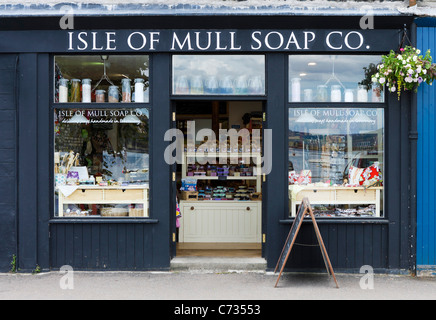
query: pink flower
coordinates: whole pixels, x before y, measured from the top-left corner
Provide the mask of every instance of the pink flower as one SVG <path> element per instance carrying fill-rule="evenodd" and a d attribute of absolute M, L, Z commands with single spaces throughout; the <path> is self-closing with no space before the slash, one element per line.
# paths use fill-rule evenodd
<path fill-rule="evenodd" d="M 405 49 L 404 48 L 400 48 L 400 50 L 402 53 Z"/>

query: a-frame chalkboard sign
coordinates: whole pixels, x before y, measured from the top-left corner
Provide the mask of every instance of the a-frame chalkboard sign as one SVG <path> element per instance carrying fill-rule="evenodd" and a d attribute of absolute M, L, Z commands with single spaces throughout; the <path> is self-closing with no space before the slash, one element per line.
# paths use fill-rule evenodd
<path fill-rule="evenodd" d="M 294 221 L 292 225 L 288 236 L 274 272 L 275 273 L 280 269 L 280 273 L 278 277 L 276 282 L 275 287 L 277 287 L 279 281 L 287 261 L 289 257 L 302 223 L 305 216 L 310 215 L 315 231 L 320 248 L 325 264 L 328 273 L 333 276 L 337 288 L 339 288 L 334 272 L 323 241 L 318 227 L 316 221 L 313 211 L 309 202 L 308 198 L 304 198 L 300 206 Z"/>

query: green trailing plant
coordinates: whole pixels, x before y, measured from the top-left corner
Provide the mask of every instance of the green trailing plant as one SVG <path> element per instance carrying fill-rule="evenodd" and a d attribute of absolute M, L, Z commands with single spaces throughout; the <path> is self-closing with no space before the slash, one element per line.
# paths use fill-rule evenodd
<path fill-rule="evenodd" d="M 10 264 L 11 266 L 10 272 L 12 273 L 16 273 L 17 271 L 17 258 L 15 254 L 12 256 L 12 260 Z"/>
<path fill-rule="evenodd" d="M 39 265 L 36 265 L 35 269 L 32 271 L 32 274 L 37 274 L 41 272 L 41 269 Z"/>
<path fill-rule="evenodd" d="M 405 48 L 401 48 L 399 53 L 394 52 L 393 50 L 387 55 L 382 55 L 382 63 L 377 66 L 377 73 L 372 76 L 372 81 L 382 86 L 386 86 L 390 93 L 397 92 L 399 100 L 403 91 L 410 91 L 414 90 L 416 92 L 421 83 L 426 83 L 432 86 L 432 82 L 436 79 L 436 64 L 432 63 L 432 59 L 430 50 L 427 50 L 425 56 L 421 55 L 421 51 L 411 46 L 406 46 Z"/>

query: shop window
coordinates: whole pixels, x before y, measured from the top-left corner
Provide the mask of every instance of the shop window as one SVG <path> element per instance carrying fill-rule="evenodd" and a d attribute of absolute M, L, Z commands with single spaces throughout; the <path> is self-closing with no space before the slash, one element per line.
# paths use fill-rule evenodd
<path fill-rule="evenodd" d="M 321 217 L 375 218 L 383 216 L 383 177 L 385 172 L 384 159 L 384 108 L 301 108 L 297 106 L 289 109 L 289 184 L 290 216 L 295 216 L 296 211 L 303 198 L 307 197 L 313 208 L 316 216 Z"/>
<path fill-rule="evenodd" d="M 56 56 L 54 60 L 55 64 L 54 95 L 54 102 L 59 103 L 116 103 L 120 102 L 125 103 L 135 102 L 140 103 L 149 103 L 149 56 L 145 55 L 81 55 L 79 56 Z"/>
<path fill-rule="evenodd" d="M 371 78 L 378 73 L 377 66 L 381 61 L 380 56 L 364 55 L 291 55 L 289 58 L 289 102 L 296 103 L 294 102 L 337 103 L 384 103 L 384 89 L 377 84 L 372 83 Z"/>
<path fill-rule="evenodd" d="M 253 96 L 265 95 L 265 56 L 261 55 L 175 55 L 173 58 L 173 95 L 240 95 L 244 96 L 255 95 Z"/>
<path fill-rule="evenodd" d="M 149 185 L 149 112 L 147 108 L 76 109 L 56 108 L 54 112 L 55 130 L 54 144 L 55 204 L 55 215 L 59 217 L 148 217 Z"/>

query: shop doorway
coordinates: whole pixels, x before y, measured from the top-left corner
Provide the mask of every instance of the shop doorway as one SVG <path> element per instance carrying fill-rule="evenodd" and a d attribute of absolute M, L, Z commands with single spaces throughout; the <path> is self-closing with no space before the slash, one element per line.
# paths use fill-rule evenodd
<path fill-rule="evenodd" d="M 191 100 L 174 102 L 173 117 L 175 128 L 184 133 L 184 153 L 183 164 L 178 164 L 175 168 L 175 193 L 180 216 L 176 219 L 175 240 L 176 244 L 174 255 L 178 257 L 198 256 L 211 257 L 262 257 L 262 181 L 261 170 L 262 130 L 264 106 L 263 101 L 204 101 Z"/>

